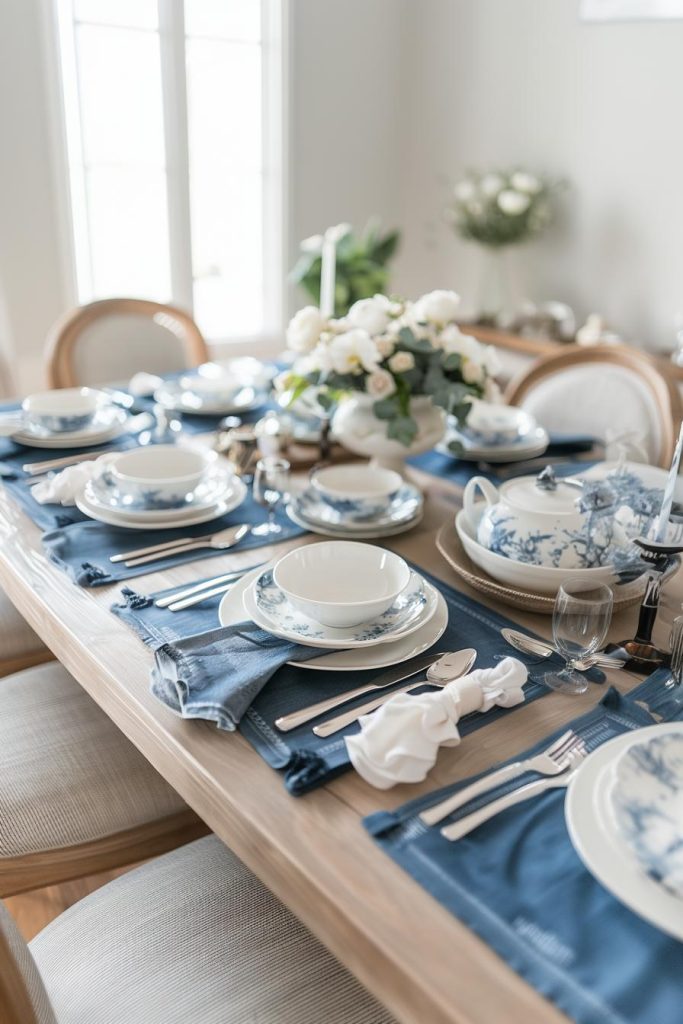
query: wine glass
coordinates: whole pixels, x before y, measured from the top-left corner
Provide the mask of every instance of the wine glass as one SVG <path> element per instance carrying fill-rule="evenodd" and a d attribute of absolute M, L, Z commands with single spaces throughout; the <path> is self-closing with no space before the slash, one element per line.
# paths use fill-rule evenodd
<path fill-rule="evenodd" d="M 268 521 L 252 529 L 252 534 L 262 537 L 275 537 L 283 532 L 283 526 L 275 521 L 277 507 L 288 497 L 289 484 L 290 464 L 286 459 L 272 456 L 259 459 L 256 465 L 253 486 L 253 497 L 258 504 L 267 509 L 268 515 Z"/>
<path fill-rule="evenodd" d="M 585 677 L 574 669 L 575 663 L 595 653 L 604 643 L 612 617 L 613 597 L 612 591 L 607 585 L 590 582 L 578 577 L 569 577 L 562 584 L 557 594 L 554 607 L 552 627 L 554 645 L 567 664 L 563 670 L 545 673 L 543 681 L 546 685 L 555 690 L 568 694 L 579 694 L 585 692 L 588 687 Z"/>

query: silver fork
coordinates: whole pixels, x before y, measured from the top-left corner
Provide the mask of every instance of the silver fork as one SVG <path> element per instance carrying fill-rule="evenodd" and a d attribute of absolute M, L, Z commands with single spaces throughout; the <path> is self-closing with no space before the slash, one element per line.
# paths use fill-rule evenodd
<path fill-rule="evenodd" d="M 558 776 L 545 778 L 529 783 L 499 798 L 441 830 L 441 835 L 451 841 L 461 838 L 498 814 L 509 808 L 543 793 L 550 789 L 567 787 L 582 764 L 588 753 L 582 742 L 566 759 L 564 772 Z"/>
<path fill-rule="evenodd" d="M 521 761 L 514 762 L 497 769 L 437 804 L 421 812 L 419 816 L 426 825 L 434 825 L 476 797 L 493 789 L 504 783 L 531 771 L 547 776 L 557 775 L 566 770 L 568 758 L 573 751 L 583 745 L 583 740 L 569 729 L 543 752 Z"/>

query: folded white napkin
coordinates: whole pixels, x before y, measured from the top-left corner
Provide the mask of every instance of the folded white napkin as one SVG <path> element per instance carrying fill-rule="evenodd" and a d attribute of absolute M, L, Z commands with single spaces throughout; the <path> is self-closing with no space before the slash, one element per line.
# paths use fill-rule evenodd
<path fill-rule="evenodd" d="M 128 384 L 127 389 L 130 394 L 135 397 L 145 397 L 153 394 L 155 390 L 163 384 L 162 377 L 144 372 L 137 372 L 131 379 Z"/>
<path fill-rule="evenodd" d="M 110 453 L 101 456 L 97 459 L 85 461 L 67 468 L 36 484 L 32 489 L 31 494 L 36 501 L 41 504 L 61 504 L 67 506 L 74 506 L 76 497 L 83 491 L 85 486 L 95 475 L 100 473 L 119 453 Z"/>
<path fill-rule="evenodd" d="M 528 674 L 525 665 L 515 658 L 507 657 L 492 668 L 477 670 L 450 683 L 442 689 L 417 695 L 398 694 L 374 713 L 360 718 L 361 732 L 345 740 L 351 763 L 363 778 L 376 788 L 387 789 L 398 783 L 413 783 L 423 780 L 435 762 L 439 745 L 454 746 L 461 742 L 457 724 L 461 717 L 475 711 L 486 712 L 494 706 L 510 707 L 525 701 L 523 689 Z"/>

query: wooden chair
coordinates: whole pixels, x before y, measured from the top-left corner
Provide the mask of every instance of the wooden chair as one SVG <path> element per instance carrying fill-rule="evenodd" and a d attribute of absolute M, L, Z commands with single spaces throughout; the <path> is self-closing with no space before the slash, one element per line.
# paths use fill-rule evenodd
<path fill-rule="evenodd" d="M 0 679 L 0 896 L 8 896 L 123 866 L 164 852 L 207 833 L 208 829 L 61 665 L 54 662 Z"/>
<path fill-rule="evenodd" d="M 681 398 L 675 384 L 660 373 L 653 359 L 644 353 L 624 346 L 598 346 L 587 348 L 571 345 L 558 353 L 540 358 L 509 385 L 505 397 L 508 403 L 525 407 L 547 430 L 559 433 L 583 433 L 605 442 L 610 432 L 613 436 L 635 432 L 642 434 L 650 463 L 664 467 L 670 464 L 682 414 Z"/>
<path fill-rule="evenodd" d="M 166 373 L 198 365 L 209 359 L 206 343 L 197 326 L 189 315 L 174 307 L 140 299 L 114 298 L 94 302 L 71 311 L 58 321 L 49 332 L 46 344 L 46 370 L 49 386 L 55 388 L 97 384 L 129 379 L 135 372 Z"/>
<path fill-rule="evenodd" d="M 207 837 L 134 870 L 99 889 L 60 915 L 27 945 L 5 907 L 0 903 L 0 1004 L 3 1024 L 185 1024 L 192 1021 L 207 1024 L 392 1024 L 393 1018 L 216 837 Z"/>

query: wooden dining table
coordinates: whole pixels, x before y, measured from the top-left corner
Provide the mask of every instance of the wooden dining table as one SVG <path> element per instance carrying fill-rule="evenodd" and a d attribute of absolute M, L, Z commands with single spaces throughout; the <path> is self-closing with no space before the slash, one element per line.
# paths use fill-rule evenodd
<path fill-rule="evenodd" d="M 220 732 L 210 723 L 181 720 L 153 697 L 148 688 L 153 653 L 109 608 L 119 595 L 120 584 L 81 589 L 49 562 L 41 546 L 41 533 L 0 487 L 0 584 L 34 629 L 97 704 L 204 821 L 401 1022 L 413 1024 L 559 1024 L 569 1019 L 510 969 L 482 940 L 437 902 L 378 847 L 362 827 L 362 817 L 377 810 L 395 808 L 408 799 L 481 771 L 527 747 L 598 702 L 605 688 L 592 685 L 578 698 L 551 693 L 466 737 L 458 748 L 443 748 L 425 783 L 378 792 L 352 770 L 301 798 L 290 796 L 281 779 L 238 733 Z M 425 517 L 412 531 L 384 542 L 438 577 L 542 635 L 549 635 L 550 619 L 498 604 L 468 589 L 438 552 L 434 536 L 445 520 L 453 521 L 462 489 L 446 480 L 410 471 L 426 495 Z M 147 594 L 254 563 L 254 551 L 236 551 L 136 578 L 134 588 Z M 672 618 L 681 607 L 680 574 L 667 584 L 655 636 L 665 642 Z M 615 614 L 611 630 L 613 640 L 634 634 L 636 608 Z M 643 679 L 640 675 L 610 669 L 608 680 L 624 693 Z M 258 552 L 265 557 L 320 538 L 310 535 Z"/>

